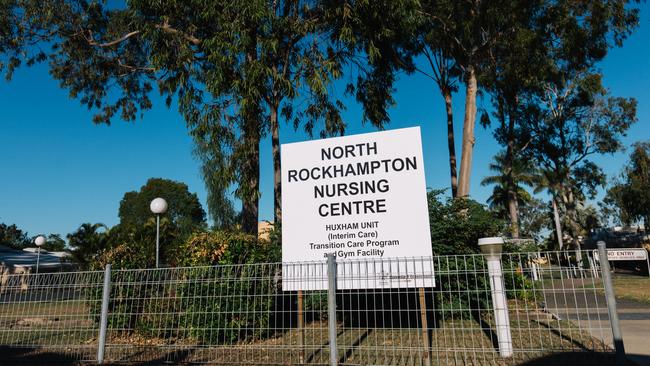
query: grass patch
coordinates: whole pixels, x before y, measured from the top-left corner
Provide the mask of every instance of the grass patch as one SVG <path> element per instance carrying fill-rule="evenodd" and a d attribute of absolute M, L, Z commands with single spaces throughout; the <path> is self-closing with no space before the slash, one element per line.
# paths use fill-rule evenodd
<path fill-rule="evenodd" d="M 77 345 L 86 345 L 94 341 L 98 333 L 98 326 L 90 313 L 88 303 L 78 300 L 70 300 L 66 301 L 50 302 L 45 301 L 35 302 L 0 303 L 0 345 L 7 346 L 31 347 Z"/>
<path fill-rule="evenodd" d="M 500 357 L 495 347 L 494 324 L 488 313 L 481 322 L 465 319 L 450 319 L 442 321 L 428 332 L 430 354 L 435 364 L 473 365 L 478 364 L 516 364 L 547 355 L 568 352 L 574 352 L 587 355 L 591 352 L 611 352 L 611 349 L 569 321 L 559 321 L 551 318 L 546 314 L 536 312 L 518 313 L 514 311 L 510 313 L 513 343 L 515 354 L 512 358 L 505 360 Z M 122 362 L 143 362 L 164 361 L 174 363 L 199 363 L 253 365 L 292 365 L 296 364 L 327 365 L 329 361 L 328 326 L 326 320 L 308 323 L 303 332 L 295 328 L 282 329 L 274 337 L 267 339 L 256 339 L 232 345 L 208 345 L 192 344 L 186 340 L 160 339 L 134 343 L 128 336 L 109 339 L 106 359 Z M 426 351 L 422 332 L 417 326 L 400 328 L 389 327 L 385 328 L 346 327 L 339 322 L 337 332 L 338 356 L 340 365 L 417 365 L 421 363 Z"/>
<path fill-rule="evenodd" d="M 519 364 L 538 357 L 567 352 L 589 355 L 590 351 L 611 353 L 611 349 L 572 322 L 553 318 L 537 309 L 533 304 L 509 300 L 514 356 L 508 360 L 501 359 L 495 346 L 494 322 L 489 311 L 477 319 L 465 319 L 446 317 L 437 321 L 430 319 L 429 323 L 432 327 L 426 335 L 429 340 L 427 348 L 424 342 L 424 335 L 416 323 L 406 323 L 401 327 L 354 327 L 339 323 L 337 340 L 339 363 L 343 365 L 420 365 L 428 348 L 434 364 Z M 226 345 L 206 345 L 189 338 L 150 338 L 133 332 L 123 333 L 115 329 L 109 330 L 105 359 L 112 362 L 147 363 L 194 363 L 266 365 L 308 364 L 325 365 L 329 363 L 328 322 L 319 320 L 307 324 L 303 332 L 293 327 L 279 330 L 270 339 L 254 338 L 244 342 Z M 93 359 L 96 345 L 96 323 L 89 314 L 88 303 L 72 301 L 0 304 L 0 344 L 10 347 L 4 351 L 0 350 L 0 359 L 8 359 L 9 352 L 21 351 L 14 360 L 26 359 L 25 353 L 40 357 L 60 355 L 71 362 Z M 207 323 L 204 331 L 212 331 Z"/>
<path fill-rule="evenodd" d="M 614 274 L 612 279 L 615 295 L 617 299 L 635 301 L 647 304 L 650 304 L 650 277 L 633 276 L 622 274 Z M 602 288 L 602 280 L 599 279 L 595 281 L 595 285 Z M 593 288 L 594 284 L 590 284 L 585 288 Z M 597 291 L 604 295 L 604 290 L 600 289 Z"/>

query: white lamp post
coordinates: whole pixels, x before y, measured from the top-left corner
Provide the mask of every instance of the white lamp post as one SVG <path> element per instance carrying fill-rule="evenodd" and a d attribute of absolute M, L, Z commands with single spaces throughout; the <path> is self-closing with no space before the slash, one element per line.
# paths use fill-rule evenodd
<path fill-rule="evenodd" d="M 501 256 L 504 240 L 500 237 L 488 237 L 478 239 L 479 246 L 487 261 L 491 290 L 499 349 L 500 357 L 510 357 L 513 353 L 513 349 L 509 317 L 503 278 L 501 262 Z"/>
<path fill-rule="evenodd" d="M 36 269 L 36 273 L 37 275 L 39 271 L 40 257 L 41 246 L 45 244 L 47 239 L 43 236 L 40 235 L 35 238 L 34 242 L 37 247 L 37 258 Z"/>
<path fill-rule="evenodd" d="M 160 215 L 166 212 L 168 207 L 167 202 L 162 198 L 156 198 L 150 202 L 150 207 L 151 211 L 156 215 L 156 268 L 160 267 L 159 266 L 159 233 Z"/>

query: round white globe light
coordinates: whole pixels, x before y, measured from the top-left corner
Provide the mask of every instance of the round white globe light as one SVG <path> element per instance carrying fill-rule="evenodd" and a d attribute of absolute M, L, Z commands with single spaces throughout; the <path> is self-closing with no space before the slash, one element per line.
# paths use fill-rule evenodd
<path fill-rule="evenodd" d="M 155 214 L 162 214 L 166 212 L 168 207 L 167 202 L 162 198 L 155 198 L 155 199 L 151 201 L 150 206 L 151 211 Z"/>
<path fill-rule="evenodd" d="M 43 236 L 37 236 L 34 241 L 35 245 L 39 247 L 45 244 L 46 242 L 46 238 Z"/>

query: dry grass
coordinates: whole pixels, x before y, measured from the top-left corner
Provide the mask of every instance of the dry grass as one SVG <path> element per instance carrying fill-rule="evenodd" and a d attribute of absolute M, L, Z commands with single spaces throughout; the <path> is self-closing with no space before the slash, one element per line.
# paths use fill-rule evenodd
<path fill-rule="evenodd" d="M 646 277 L 621 274 L 615 274 L 612 279 L 616 298 L 618 299 L 635 301 L 647 304 L 650 304 L 650 277 Z M 595 280 L 595 287 L 600 287 L 598 290 L 599 293 L 604 294 L 602 287 L 602 280 Z M 593 288 L 594 284 L 591 284 L 584 287 Z"/>
<path fill-rule="evenodd" d="M 445 320 L 428 333 L 431 356 L 435 364 L 473 365 L 480 364 L 519 364 L 537 357 L 562 352 L 602 351 L 611 352 L 609 348 L 569 322 L 550 319 L 544 314 L 530 314 L 527 318 L 521 314 L 511 313 L 513 331 L 512 335 L 515 356 L 506 360 L 500 358 L 495 348 L 492 332 L 493 326 L 491 319 L 487 318 L 482 325 L 473 320 Z M 302 334 L 298 329 L 287 329 L 268 339 L 260 339 L 233 345 L 191 345 L 186 341 L 154 340 L 148 345 L 133 341 L 130 337 L 112 338 L 107 351 L 107 359 L 136 363 L 157 361 L 194 363 L 263 365 L 292 365 L 296 364 L 325 365 L 329 360 L 328 330 L 326 321 L 308 323 Z M 425 354 L 422 332 L 413 328 L 363 328 L 345 327 L 340 322 L 337 337 L 339 365 L 420 365 Z"/>
<path fill-rule="evenodd" d="M 471 365 L 490 364 L 519 364 L 535 358 L 559 352 L 610 351 L 607 347 L 571 322 L 553 319 L 547 314 L 530 309 L 512 300 L 510 315 L 515 356 L 506 360 L 500 358 L 495 347 L 494 325 L 489 313 L 479 319 L 443 319 L 429 325 L 438 324 L 428 332 L 430 355 L 435 364 Z M 308 323 L 303 332 L 295 328 L 282 329 L 267 339 L 255 339 L 232 345 L 199 345 L 191 339 L 153 338 L 132 333 L 124 334 L 110 331 L 105 359 L 125 363 L 193 363 L 267 365 L 328 364 L 329 358 L 328 330 L 326 320 Z M 89 307 L 79 301 L 51 303 L 42 302 L 23 307 L 0 304 L 0 344 L 11 346 L 0 351 L 0 359 L 22 360 L 57 355 L 73 364 L 79 360 L 93 360 L 96 347 L 97 325 L 89 315 Z M 399 328 L 383 327 L 356 327 L 339 323 L 337 340 L 340 365 L 420 365 L 425 355 L 424 336 L 416 326 Z"/>
<path fill-rule="evenodd" d="M 650 277 L 629 276 L 621 275 L 622 276 L 615 275 L 613 279 L 613 283 L 616 297 L 618 298 L 642 302 L 650 305 Z"/>

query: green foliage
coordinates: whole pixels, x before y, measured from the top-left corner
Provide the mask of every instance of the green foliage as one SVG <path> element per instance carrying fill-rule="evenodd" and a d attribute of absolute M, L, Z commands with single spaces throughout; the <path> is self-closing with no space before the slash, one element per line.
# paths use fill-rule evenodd
<path fill-rule="evenodd" d="M 437 255 L 454 254 L 469 254 L 478 252 L 478 238 L 496 236 L 504 230 L 504 223 L 490 211 L 486 210 L 484 206 L 470 199 L 459 198 L 455 199 L 449 199 L 443 202 L 441 197 L 444 191 L 438 190 L 433 190 L 428 193 L 429 215 L 433 253 Z"/>
<path fill-rule="evenodd" d="M 94 224 L 88 223 L 84 223 L 74 232 L 67 235 L 68 242 L 71 249 L 72 256 L 75 262 L 78 263 L 81 269 L 88 269 L 91 265 L 106 248 L 108 236 L 105 232 L 98 232 L 102 228 L 107 231 L 107 227 L 103 224 L 99 223 Z"/>
<path fill-rule="evenodd" d="M 504 275 L 504 283 L 507 289 L 508 288 L 512 290 L 507 293 L 508 298 L 526 301 L 536 301 L 539 294 L 535 291 L 535 287 L 532 280 L 522 274 L 522 263 L 518 261 L 516 262 L 513 260 L 517 259 L 521 260 L 522 258 L 518 256 L 503 257 L 502 263 Z"/>
<path fill-rule="evenodd" d="M 505 228 L 505 223 L 492 212 L 488 210 L 482 205 L 472 200 L 463 198 L 449 199 L 443 202 L 441 197 L 445 190 L 433 190 L 428 193 L 430 223 L 433 249 L 434 255 L 451 255 L 436 262 L 436 277 L 437 286 L 434 293 L 435 307 L 443 319 L 454 318 L 469 319 L 480 315 L 477 309 L 488 309 L 489 282 L 486 273 L 487 264 L 482 256 L 452 256 L 463 254 L 474 254 L 478 252 L 478 239 L 482 237 L 499 236 Z M 518 289 L 525 290 L 526 280 L 521 274 L 515 274 L 505 279 L 516 284 Z M 517 298 L 524 298 L 528 296 L 525 292 L 512 294 Z M 504 268 L 509 269 L 506 264 L 504 260 Z"/>
<path fill-rule="evenodd" d="M 110 306 L 113 314 L 109 319 L 109 326 L 117 328 L 133 327 L 137 333 L 149 337 L 164 337 L 191 338 L 203 344 L 228 344 L 265 336 L 269 328 L 275 299 L 271 296 L 254 296 L 274 293 L 273 287 L 278 285 L 274 279 L 279 272 L 278 265 L 256 264 L 260 262 L 278 259 L 279 251 L 271 242 L 260 242 L 253 236 L 235 232 L 212 231 L 195 233 L 174 251 L 175 264 L 188 267 L 167 272 L 153 272 L 145 270 L 129 270 L 115 271 L 112 279 L 114 283 Z M 109 252 L 112 260 L 122 267 L 136 263 L 148 262 L 146 256 L 119 245 L 115 251 Z M 152 282 L 150 276 L 161 276 L 165 274 L 166 284 Z M 130 299 L 137 297 L 151 300 L 134 302 Z M 210 298 L 208 302 L 199 302 L 196 298 Z M 183 329 L 177 332 L 170 329 Z"/>
<path fill-rule="evenodd" d="M 597 187 L 604 185 L 605 177 L 600 167 L 589 160 L 589 156 L 596 154 L 610 154 L 622 149 L 622 139 L 632 124 L 636 122 L 636 100 L 611 97 L 602 84 L 602 75 L 586 71 L 574 72 L 564 72 L 565 79 L 560 82 L 546 84 L 548 92 L 531 97 L 525 101 L 529 109 L 526 127 L 531 140 L 527 152 L 541 167 L 544 174 L 545 185 L 556 199 L 559 207 L 564 212 L 563 223 L 573 243 L 577 243 L 577 238 L 585 228 L 581 226 L 578 209 L 586 199 L 595 195 Z"/>
<path fill-rule="evenodd" d="M 18 228 L 15 224 L 9 225 L 4 223 L 0 223 L 0 245 L 6 246 L 10 248 L 17 249 L 21 249 L 33 245 L 27 233 Z"/>
<path fill-rule="evenodd" d="M 620 146 L 620 139 L 634 119 L 635 100 L 610 97 L 602 86 L 599 73 L 595 65 L 605 57 L 611 47 L 618 46 L 638 26 L 639 12 L 634 1 L 598 1 L 585 4 L 575 1 L 554 2 L 550 1 L 528 1 L 515 7 L 512 12 L 504 12 L 505 17 L 518 20 L 510 31 L 502 35 L 491 51 L 490 57 L 486 57 L 479 82 L 491 97 L 496 123 L 492 122 L 488 113 L 483 111 L 482 124 L 495 126 L 494 137 L 505 148 L 505 191 L 511 196 L 507 200 L 512 201 L 516 199 L 517 186 L 513 170 L 519 160 L 535 162 L 548 172 L 547 177 L 551 179 L 550 192 L 567 213 L 564 218 L 569 233 L 575 238 L 581 229 L 576 216 L 576 204 L 586 196 L 593 196 L 598 186 L 604 184 L 604 176 L 599 167 L 587 160 L 588 155 L 615 152 Z M 498 1 L 492 6 L 501 6 Z"/>
<path fill-rule="evenodd" d="M 120 224 L 127 225 L 142 225 L 155 215 L 150 211 L 150 204 L 152 200 L 158 197 L 162 197 L 167 201 L 168 209 L 163 215 L 169 220 L 178 228 L 180 237 L 185 238 L 194 231 L 205 228 L 205 214 L 198 199 L 196 193 L 190 193 L 186 184 L 166 179 L 158 178 L 151 178 L 137 191 L 133 191 L 125 193 L 120 203 L 118 215 L 120 219 Z"/>
<path fill-rule="evenodd" d="M 233 343 L 254 337 L 263 337 L 268 330 L 274 298 L 270 296 L 254 296 L 258 294 L 273 294 L 272 288 L 277 285 L 272 279 L 274 266 L 254 263 L 273 262 L 279 260 L 280 248 L 272 242 L 258 241 L 256 237 L 241 233 L 218 231 L 211 232 L 197 233 L 190 237 L 180 249 L 179 255 L 183 253 L 182 265 L 191 266 L 222 265 L 222 267 L 207 267 L 193 268 L 189 270 L 189 282 L 179 289 L 180 295 L 205 296 L 212 294 L 229 294 L 214 299 L 207 304 L 199 304 L 191 297 L 186 297 L 181 305 L 187 315 L 182 319 L 186 328 L 191 329 L 191 336 L 204 343 L 211 344 Z M 232 316 L 227 313 L 233 309 L 238 309 L 238 314 Z M 219 313 L 219 316 L 205 317 L 205 313 Z M 238 264 L 249 264 L 243 267 Z"/>
<path fill-rule="evenodd" d="M 622 174 L 622 182 L 616 182 L 609 188 L 601 206 L 611 215 L 616 216 L 617 221 L 626 225 L 630 225 L 634 222 L 643 220 L 647 231 L 650 224 L 650 142 L 640 142 L 633 145 L 633 150 L 630 156 L 629 162 Z"/>
<path fill-rule="evenodd" d="M 436 273 L 435 306 L 443 319 L 458 318 L 470 319 L 474 315 L 473 312 L 478 309 L 484 309 L 489 308 L 487 303 L 488 299 L 484 294 L 489 291 L 489 282 L 487 276 L 483 273 L 479 273 L 487 267 L 483 256 L 479 256 L 467 257 L 461 256 L 459 257 L 449 257 L 449 260 L 443 260 L 438 262 L 435 269 Z"/>
<path fill-rule="evenodd" d="M 177 256 L 179 265 L 186 266 L 199 266 L 229 264 L 244 264 L 280 261 L 280 245 L 276 242 L 259 241 L 256 237 L 243 233 L 223 231 L 210 231 L 208 232 L 198 232 L 194 234 L 179 246 Z"/>
<path fill-rule="evenodd" d="M 189 276 L 190 282 L 180 288 L 180 294 L 186 295 L 180 305 L 185 311 L 183 326 L 191 330 L 190 335 L 205 344 L 229 344 L 266 336 L 269 331 L 274 301 L 274 296 L 255 296 L 262 294 L 270 294 L 274 292 L 273 288 L 277 285 L 273 280 L 273 268 L 265 265 L 249 265 L 245 266 L 222 267 L 218 269 L 218 276 L 214 276 L 216 271 L 209 268 L 192 268 Z M 212 294 L 227 294 L 227 296 L 215 297 L 206 304 L 199 303 L 191 296 L 208 296 Z"/>
<path fill-rule="evenodd" d="M 42 247 L 42 249 L 49 251 L 63 251 L 66 249 L 66 245 L 65 241 L 61 236 L 60 234 L 50 234 L 46 236 L 46 242 Z"/>
<path fill-rule="evenodd" d="M 601 215 L 607 223 L 612 222 L 627 226 L 631 226 L 633 221 L 628 204 L 629 202 L 626 200 L 627 186 L 623 183 L 619 181 L 614 181 L 607 190 L 604 198 L 599 204 Z"/>
<path fill-rule="evenodd" d="M 442 319 L 468 319 L 480 317 L 482 309 L 491 309 L 491 292 L 486 261 L 482 255 L 474 256 L 450 256 L 436 262 L 436 282 L 437 286 L 434 292 L 435 307 Z M 516 256 L 503 256 L 502 264 L 504 283 L 509 290 L 507 294 L 508 298 L 526 301 L 534 301 L 536 297 L 532 281 L 523 275 L 519 262 L 515 261 L 520 257 Z"/>
<path fill-rule="evenodd" d="M 168 211 L 160 216 L 160 259 L 164 266 L 177 266 L 184 258 L 178 256 L 178 250 L 193 233 L 205 229 L 205 214 L 196 195 L 189 192 L 185 184 L 165 179 L 151 178 L 139 191 L 127 192 L 121 201 L 119 211 L 120 223 L 102 234 L 95 233 L 99 226 L 83 226 L 70 236 L 71 246 L 74 239 L 84 248 L 75 252 L 81 263 L 93 263 L 94 267 L 103 268 L 104 264 L 111 263 L 117 268 L 149 268 L 155 266 L 156 218 L 150 210 L 150 202 L 157 197 L 163 197 L 168 203 Z M 102 250 L 101 256 L 97 253 Z"/>
<path fill-rule="evenodd" d="M 125 224 L 119 224 L 109 229 L 105 234 L 105 249 L 93 264 L 93 268 L 102 268 L 109 263 L 115 268 L 129 269 L 142 268 L 151 268 L 155 266 L 156 220 L 152 216 L 141 225 Z M 160 262 L 165 266 L 176 266 L 179 260 L 176 256 L 177 249 L 181 242 L 178 237 L 179 231 L 175 225 L 166 218 L 162 218 L 160 222 Z"/>
<path fill-rule="evenodd" d="M 552 225 L 553 215 L 548 203 L 533 197 L 526 203 L 528 204 L 520 206 L 519 217 L 521 236 L 525 238 L 531 238 L 536 242 L 541 242 L 543 233 L 547 229 L 552 229 Z"/>
<path fill-rule="evenodd" d="M 156 86 L 168 105 L 176 104 L 197 144 L 196 154 L 203 164 L 203 174 L 208 190 L 208 206 L 219 228 L 229 228 L 234 218 L 229 193 L 242 200 L 242 230 L 252 233 L 256 229 L 259 194 L 259 143 L 269 130 L 277 135 L 279 128 L 278 116 L 311 134 L 315 131 L 325 135 L 342 134 L 345 125 L 340 112 L 345 106 L 331 91 L 332 82 L 341 77 L 346 53 L 336 49 L 336 43 L 329 41 L 324 22 L 329 11 L 321 2 L 290 0 L 269 2 L 253 1 L 172 1 L 159 3 L 137 0 L 118 5 L 96 2 L 16 0 L 0 4 L 0 43 L 0 55 L 9 59 L 0 69 L 10 74 L 20 64 L 47 61 L 53 77 L 85 106 L 95 111 L 94 123 L 108 123 L 118 118 L 131 121 L 152 107 L 150 94 Z"/>
<path fill-rule="evenodd" d="M 533 203 L 534 198 L 530 194 L 523 186 L 527 186 L 532 187 L 535 181 L 537 169 L 531 161 L 518 158 L 510 157 L 507 150 L 498 153 L 494 158 L 494 162 L 489 165 L 489 169 L 498 175 L 484 177 L 480 185 L 494 185 L 493 191 L 487 202 L 491 210 L 495 211 L 500 218 L 504 219 L 510 219 L 511 229 L 511 233 L 513 237 L 520 235 L 522 210 L 526 209 L 529 204 Z M 513 203 L 514 213 L 510 210 L 510 204 Z"/>
<path fill-rule="evenodd" d="M 34 240 L 35 237 L 29 237 L 28 233 L 18 228 L 15 224 L 9 225 L 0 222 L 0 245 L 6 246 L 13 249 L 18 249 L 20 250 L 29 247 L 35 247 Z M 46 239 L 45 243 L 41 248 L 48 251 L 64 251 L 66 248 L 66 244 L 59 234 L 51 234 L 47 235 L 43 235 Z"/>

